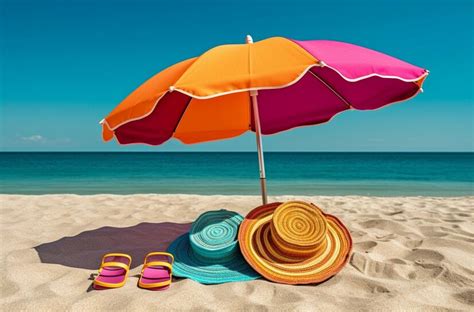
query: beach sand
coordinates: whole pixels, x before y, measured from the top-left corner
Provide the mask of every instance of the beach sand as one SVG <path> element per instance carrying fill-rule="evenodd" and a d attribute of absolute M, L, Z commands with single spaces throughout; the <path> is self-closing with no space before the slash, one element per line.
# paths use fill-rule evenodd
<path fill-rule="evenodd" d="M 192 310 L 289 311 L 417 311 L 474 310 L 474 197 L 441 198 L 427 197 L 323 197 L 288 196 L 270 197 L 271 202 L 295 199 L 313 202 L 329 213 L 337 215 L 345 223 L 352 233 L 354 244 L 351 260 L 341 272 L 333 278 L 319 285 L 303 286 L 280 285 L 263 280 L 206 286 L 187 279 L 175 280 L 169 289 L 163 292 L 153 292 L 137 288 L 137 278 L 144 255 L 150 251 L 165 250 L 170 241 L 188 229 L 192 221 L 204 211 L 224 208 L 245 214 L 261 202 L 258 196 L 137 195 L 126 196 L 106 195 L 82 196 L 74 195 L 46 195 L 42 196 L 0 195 L 1 262 L 0 311 L 110 311 Z M 121 289 L 99 291 L 91 290 L 91 274 L 96 273 L 102 254 L 113 251 L 126 252 L 133 256 L 132 270 L 127 284 Z"/>

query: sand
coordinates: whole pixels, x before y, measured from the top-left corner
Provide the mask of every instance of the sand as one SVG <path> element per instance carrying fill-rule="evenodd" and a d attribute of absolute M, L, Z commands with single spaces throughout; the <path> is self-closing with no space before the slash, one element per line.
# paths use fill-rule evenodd
<path fill-rule="evenodd" d="M 166 249 L 169 242 L 189 228 L 189 224 L 202 212 L 222 208 L 237 211 L 244 214 L 260 203 L 258 196 L 143 195 L 124 196 L 108 195 L 81 196 L 73 195 L 50 195 L 40 196 L 0 195 L 1 264 L 0 311 L 109 311 L 194 310 L 220 311 L 229 310 L 252 311 L 425 311 L 474 310 L 474 197 L 441 198 L 427 197 L 295 197 L 291 196 L 273 197 L 271 201 L 297 199 L 314 202 L 327 212 L 339 216 L 351 231 L 354 242 L 354 250 L 350 261 L 337 276 L 320 285 L 304 286 L 281 285 L 262 280 L 206 286 L 187 279 L 176 280 L 166 292 L 154 292 L 140 289 L 136 286 L 141 263 L 146 252 Z M 103 253 L 117 251 L 129 253 L 133 258 L 131 275 L 126 285 L 121 289 L 101 291 L 91 290 L 91 274 L 95 273 Z"/>

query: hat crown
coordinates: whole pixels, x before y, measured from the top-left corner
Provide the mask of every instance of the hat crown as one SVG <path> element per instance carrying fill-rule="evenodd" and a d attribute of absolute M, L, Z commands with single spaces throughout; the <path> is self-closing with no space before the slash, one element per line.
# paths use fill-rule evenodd
<path fill-rule="evenodd" d="M 271 236 L 277 247 L 283 253 L 292 256 L 309 256 L 316 253 L 319 249 L 325 246 L 327 234 L 327 222 L 325 217 L 319 208 L 314 205 L 296 201 L 291 201 L 282 204 L 275 210 L 270 224 Z"/>
<path fill-rule="evenodd" d="M 192 249 L 198 257 L 204 260 L 220 259 L 232 256 L 238 249 L 237 237 L 239 225 L 243 219 L 243 217 L 237 213 L 223 209 L 216 211 L 210 211 L 203 214 L 197 219 L 195 220 L 189 233 L 190 244 Z"/>

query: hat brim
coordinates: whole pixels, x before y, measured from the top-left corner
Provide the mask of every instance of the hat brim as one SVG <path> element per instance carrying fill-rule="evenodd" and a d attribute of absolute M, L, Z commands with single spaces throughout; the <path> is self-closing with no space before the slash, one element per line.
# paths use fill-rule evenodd
<path fill-rule="evenodd" d="M 280 283 L 291 284 L 303 284 L 320 283 L 330 278 L 340 271 L 349 259 L 352 246 L 352 240 L 349 231 L 339 219 L 334 216 L 322 213 L 326 219 L 328 227 L 326 238 L 326 244 L 325 248 L 319 251 L 315 255 L 302 259 L 288 259 L 275 248 L 275 245 L 263 234 L 269 232 L 264 229 L 270 225 L 274 211 L 282 203 L 273 203 L 260 206 L 254 209 L 248 214 L 240 225 L 238 238 L 242 254 L 249 264 L 259 273 L 268 280 Z"/>
<path fill-rule="evenodd" d="M 240 281 L 249 281 L 261 277 L 253 268 L 249 266 L 239 251 L 238 248 L 233 256 L 221 259 L 217 262 L 213 263 L 204 259 L 197 257 L 190 246 L 189 233 L 185 233 L 170 244 L 167 251 L 173 254 L 175 259 L 173 266 L 173 276 L 189 278 L 203 284 L 216 284 Z"/>

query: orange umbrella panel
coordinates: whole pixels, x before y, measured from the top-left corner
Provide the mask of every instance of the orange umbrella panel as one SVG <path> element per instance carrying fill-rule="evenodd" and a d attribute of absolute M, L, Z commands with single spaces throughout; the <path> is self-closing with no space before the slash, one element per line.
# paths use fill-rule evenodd
<path fill-rule="evenodd" d="M 248 92 L 241 92 L 228 95 L 224 97 L 219 97 L 203 100 L 193 98 L 190 102 L 187 108 L 177 126 L 173 136 L 184 143 L 195 143 L 234 137 L 240 135 L 250 129 L 250 97 Z"/>

